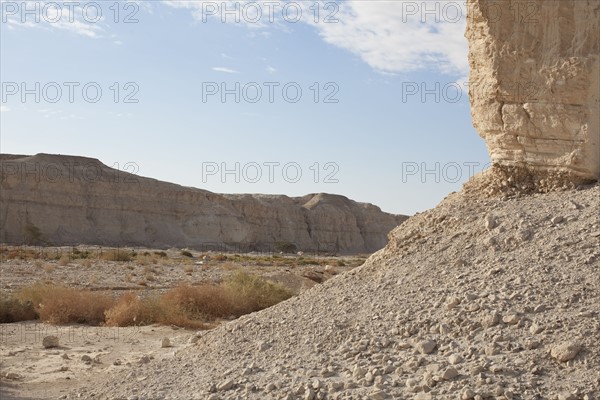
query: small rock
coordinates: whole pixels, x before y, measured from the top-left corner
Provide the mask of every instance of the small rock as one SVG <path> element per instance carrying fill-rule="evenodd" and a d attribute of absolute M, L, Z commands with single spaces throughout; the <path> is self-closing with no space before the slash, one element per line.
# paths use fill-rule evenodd
<path fill-rule="evenodd" d="M 265 388 L 266 391 L 270 392 L 276 389 L 276 388 L 275 384 L 271 382 L 272 383 L 267 384 Z"/>
<path fill-rule="evenodd" d="M 9 372 L 5 375 L 6 379 L 12 380 L 16 380 L 20 379 L 20 375 L 16 374 L 18 373 L 11 372 Z"/>
<path fill-rule="evenodd" d="M 389 396 L 387 393 L 382 390 L 378 390 L 369 394 L 369 399 L 372 400 L 384 400 L 388 398 Z"/>
<path fill-rule="evenodd" d="M 269 343 L 264 341 L 260 341 L 259 343 L 258 341 L 257 347 L 258 351 L 262 352 L 270 348 L 271 347 Z"/>
<path fill-rule="evenodd" d="M 519 323 L 520 319 L 520 318 L 517 313 L 512 313 L 503 317 L 502 320 L 505 323 L 511 325 L 515 325 Z"/>
<path fill-rule="evenodd" d="M 92 358 L 88 355 L 84 355 L 81 357 L 81 361 L 82 361 L 87 364 L 91 364 L 93 362 Z"/>
<path fill-rule="evenodd" d="M 139 360 L 140 365 L 141 364 L 145 364 L 150 362 L 152 358 L 147 355 L 143 355 Z"/>
<path fill-rule="evenodd" d="M 459 375 L 459 374 L 456 368 L 452 367 L 448 367 L 444 372 L 441 377 L 445 380 L 450 380 L 454 378 Z"/>
<path fill-rule="evenodd" d="M 564 218 L 561 216 L 556 216 L 552 218 L 551 221 L 553 225 L 556 225 L 562 222 L 563 222 Z"/>
<path fill-rule="evenodd" d="M 500 320 L 500 315 L 496 312 L 494 312 L 490 314 L 485 316 L 482 321 L 482 325 L 487 328 L 490 328 L 497 325 L 498 324 Z"/>
<path fill-rule="evenodd" d="M 496 219 L 495 217 L 491 215 L 487 215 L 485 219 L 485 226 L 487 230 L 491 230 L 494 229 L 497 225 Z"/>
<path fill-rule="evenodd" d="M 42 344 L 44 348 L 52 348 L 59 347 L 59 338 L 56 336 L 47 336 L 43 338 Z"/>
<path fill-rule="evenodd" d="M 457 354 L 453 354 L 448 357 L 449 364 L 455 365 L 461 363 L 463 360 L 462 356 L 461 356 Z"/>
<path fill-rule="evenodd" d="M 358 380 L 364 377 L 366 373 L 366 371 L 358 365 L 356 365 L 354 369 L 352 374 L 354 379 Z"/>
<path fill-rule="evenodd" d="M 543 328 L 539 325 L 537 323 L 533 323 L 530 327 L 530 329 L 529 329 L 531 334 L 537 334 L 541 332 L 542 332 Z"/>
<path fill-rule="evenodd" d="M 224 381 L 217 385 L 217 390 L 219 391 L 223 391 L 230 390 L 233 386 L 234 383 L 232 379 L 228 379 Z"/>
<path fill-rule="evenodd" d="M 476 394 L 473 390 L 469 389 L 467 389 L 463 391 L 462 396 L 461 395 L 462 400 L 470 400 L 475 398 Z"/>
<path fill-rule="evenodd" d="M 562 362 L 566 362 L 571 360 L 575 358 L 581 349 L 581 344 L 574 342 L 566 342 L 554 346 L 551 350 L 551 356 Z"/>
<path fill-rule="evenodd" d="M 161 342 L 161 348 L 167 348 L 172 347 L 172 346 L 171 342 L 169 338 L 163 338 Z"/>
<path fill-rule="evenodd" d="M 449 300 L 446 304 L 446 308 L 449 310 L 454 308 L 458 305 L 459 305 L 461 301 L 460 298 L 456 297 L 454 297 L 450 299 Z"/>
<path fill-rule="evenodd" d="M 415 347 L 420 353 L 424 354 L 428 354 L 432 353 L 435 348 L 437 347 L 437 343 L 435 341 L 429 340 L 425 340 L 418 342 L 415 346 Z"/>

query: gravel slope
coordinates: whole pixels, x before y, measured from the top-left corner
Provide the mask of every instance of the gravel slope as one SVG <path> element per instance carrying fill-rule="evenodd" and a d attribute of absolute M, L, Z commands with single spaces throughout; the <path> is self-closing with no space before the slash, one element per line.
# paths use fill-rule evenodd
<path fill-rule="evenodd" d="M 250 315 L 190 338 L 190 344 L 177 350 L 172 357 L 126 369 L 83 387 L 68 397 L 146 399 L 478 399 L 592 399 L 600 397 L 600 297 L 600 185 L 571 190 L 511 198 L 486 198 L 465 192 L 451 194 L 436 208 L 412 217 L 390 234 L 390 243 L 359 268 L 332 279 L 270 309 Z"/>

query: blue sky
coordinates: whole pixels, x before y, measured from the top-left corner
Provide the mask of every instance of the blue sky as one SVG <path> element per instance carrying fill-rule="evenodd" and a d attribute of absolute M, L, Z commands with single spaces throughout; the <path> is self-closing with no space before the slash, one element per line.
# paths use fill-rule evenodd
<path fill-rule="evenodd" d="M 279 193 L 293 196 L 322 192 L 342 194 L 356 200 L 375 204 L 389 212 L 411 214 L 433 207 L 452 190 L 459 190 L 471 171 L 479 172 L 489 161 L 484 144 L 472 127 L 466 82 L 468 67 L 462 2 L 409 1 L 269 2 L 229 1 L 226 7 L 239 10 L 223 16 L 223 1 L 82 2 L 71 10 L 65 2 L 28 2 L 29 15 L 18 2 L 2 1 L 1 47 L 2 98 L 0 150 L 4 153 L 33 154 L 42 152 L 96 157 L 106 164 L 146 176 L 221 193 Z M 293 23 L 300 8 L 303 16 Z M 222 98 L 222 88 L 231 92 Z M 431 90 L 422 97 L 422 88 Z"/>

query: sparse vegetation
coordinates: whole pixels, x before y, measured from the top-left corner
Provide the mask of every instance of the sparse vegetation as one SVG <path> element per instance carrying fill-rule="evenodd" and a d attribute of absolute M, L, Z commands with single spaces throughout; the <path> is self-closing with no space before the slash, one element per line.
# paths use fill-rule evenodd
<path fill-rule="evenodd" d="M 192 258 L 193 258 L 193 254 L 191 252 L 184 250 L 182 252 L 181 250 L 181 255 L 185 257 Z"/>
<path fill-rule="evenodd" d="M 286 242 L 278 242 L 274 244 L 274 250 L 278 252 L 289 253 L 296 253 L 297 251 L 297 247 L 294 243 Z"/>
<path fill-rule="evenodd" d="M 2 294 L 0 298 L 0 322 L 11 322 L 38 318 L 44 322 L 55 324 L 84 323 L 95 325 L 105 323 L 112 326 L 142 325 L 151 323 L 170 324 L 192 328 L 207 328 L 208 324 L 221 318 L 236 317 L 269 307 L 291 297 L 292 293 L 281 285 L 270 282 L 261 277 L 237 271 L 219 285 L 208 285 L 192 286 L 183 284 L 162 294 L 143 298 L 129 292 L 116 299 L 104 293 L 94 291 L 74 289 L 50 284 L 37 284 L 23 288 L 13 296 Z M 145 280 L 138 283 L 146 285 Z"/>
<path fill-rule="evenodd" d="M 24 302 L 14 297 L 8 295 L 4 293 L 0 293 L 0 323 L 7 323 L 31 320 L 35 319 L 37 315 L 31 302 Z"/>
<path fill-rule="evenodd" d="M 23 230 L 25 243 L 30 245 L 37 244 L 41 243 L 42 239 L 42 234 L 39 228 L 30 222 L 25 224 Z"/>
<path fill-rule="evenodd" d="M 32 304 L 36 314 L 42 321 L 55 324 L 76 323 L 98 324 L 104 321 L 104 312 L 112 307 L 114 301 L 110 296 L 97 292 L 87 291 L 68 288 L 62 286 L 42 284 L 36 284 L 22 289 L 16 294 L 16 299 L 23 304 Z"/>
<path fill-rule="evenodd" d="M 109 251 L 102 253 L 101 258 L 108 261 L 118 261 L 125 262 L 132 261 L 133 257 L 135 257 L 135 252 L 122 249 L 114 249 Z"/>

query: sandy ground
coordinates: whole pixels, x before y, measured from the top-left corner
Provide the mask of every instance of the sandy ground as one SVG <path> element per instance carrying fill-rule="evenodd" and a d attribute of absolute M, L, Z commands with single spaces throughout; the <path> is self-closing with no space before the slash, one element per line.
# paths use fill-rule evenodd
<path fill-rule="evenodd" d="M 124 327 L 93 327 L 82 325 L 54 326 L 33 321 L 0 325 L 0 373 L 3 379 L 0 388 L 0 400 L 61 398 L 72 387 L 82 385 L 108 372 L 117 372 L 125 367 L 133 368 L 137 365 L 151 361 L 159 361 L 185 348 L 194 332 L 174 327 L 162 326 Z M 56 348 L 43 348 L 42 339 L 49 335 L 59 336 L 60 346 Z M 163 338 L 169 338 L 171 347 L 162 347 Z"/>
<path fill-rule="evenodd" d="M 10 293 L 36 283 L 53 283 L 83 289 L 104 291 L 117 296 L 128 291 L 134 291 L 142 296 L 165 291 L 182 283 L 194 285 L 220 282 L 228 275 L 238 270 L 260 275 L 285 286 L 298 294 L 336 275 L 352 269 L 363 262 L 364 257 L 321 257 L 298 255 L 270 255 L 260 254 L 228 255 L 224 261 L 221 254 L 192 252 L 193 258 L 182 256 L 179 249 L 167 250 L 167 257 L 155 257 L 155 249 L 134 249 L 139 256 L 130 261 L 108 261 L 98 257 L 98 248 L 80 246 L 79 251 L 90 251 L 91 258 L 83 259 L 70 256 L 72 248 L 44 248 L 3 246 L 0 250 L 3 257 L 0 263 L 0 290 Z M 172 326 L 113 327 L 77 325 L 55 326 L 35 321 L 0 324 L 0 400 L 65 398 L 75 387 L 85 386 L 103 376 L 130 370 L 149 362 L 159 362 L 190 346 L 189 340 L 198 334 L 194 331 Z M 42 343 L 43 338 L 50 335 L 59 337 L 59 347 L 45 349 Z M 163 338 L 169 339 L 170 347 L 162 347 Z M 145 377 L 135 377 L 141 383 Z"/>

